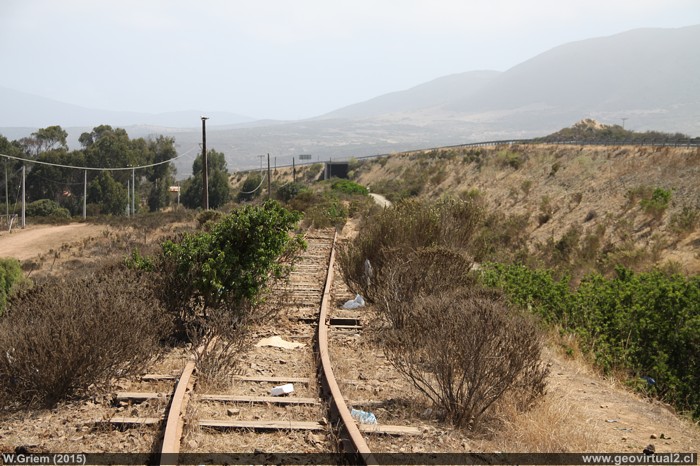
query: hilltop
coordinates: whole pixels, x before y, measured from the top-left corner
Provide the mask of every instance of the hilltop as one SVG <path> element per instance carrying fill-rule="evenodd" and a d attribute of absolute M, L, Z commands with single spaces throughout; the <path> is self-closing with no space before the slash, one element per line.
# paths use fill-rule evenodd
<path fill-rule="evenodd" d="M 353 174 L 356 181 L 393 200 L 414 195 L 434 199 L 448 196 L 481 198 L 490 211 L 510 219 L 506 223 L 512 230 L 499 233 L 525 242 L 529 251 L 537 254 L 544 263 L 583 273 L 599 267 L 609 271 L 618 263 L 639 270 L 659 266 L 691 274 L 700 273 L 700 201 L 697 195 L 697 180 L 700 176 L 700 149 L 673 147 L 603 146 L 524 144 L 481 148 L 450 148 L 397 155 L 359 164 Z M 657 205 L 651 200 L 655 194 L 664 193 L 669 197 Z"/>

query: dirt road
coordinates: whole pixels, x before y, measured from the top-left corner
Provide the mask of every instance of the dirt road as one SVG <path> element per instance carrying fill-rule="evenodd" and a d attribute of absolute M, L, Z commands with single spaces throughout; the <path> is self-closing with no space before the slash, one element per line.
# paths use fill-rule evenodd
<path fill-rule="evenodd" d="M 80 223 L 72 223 L 67 225 L 42 225 L 30 226 L 24 229 L 13 229 L 11 233 L 4 231 L 0 233 L 0 257 L 13 257 L 23 261 L 35 257 L 40 254 L 46 254 L 52 249 L 58 249 L 62 244 L 78 242 L 85 238 L 97 235 L 106 228 L 105 226 Z"/>

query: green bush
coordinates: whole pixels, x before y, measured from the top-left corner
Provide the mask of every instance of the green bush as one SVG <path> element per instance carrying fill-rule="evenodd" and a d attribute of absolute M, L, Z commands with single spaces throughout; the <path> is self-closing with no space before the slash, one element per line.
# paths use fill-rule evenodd
<path fill-rule="evenodd" d="M 18 286 L 27 280 L 23 276 L 19 261 L 11 258 L 2 258 L 0 261 L 0 317 L 3 314 L 6 306 L 7 300 Z"/>
<path fill-rule="evenodd" d="M 607 279 L 597 273 L 586 276 L 576 290 L 569 290 L 567 277 L 556 281 L 550 272 L 513 265 L 492 264 L 484 268 L 482 278 L 487 285 L 503 289 L 513 302 L 532 310 L 551 323 L 557 324 L 579 336 L 584 349 L 592 354 L 597 365 L 605 371 L 623 367 L 636 377 L 649 376 L 657 381 L 649 391 L 682 409 L 690 411 L 695 417 L 700 417 L 700 301 L 700 276 L 687 278 L 680 275 L 667 275 L 658 270 L 637 274 L 618 266 L 615 278 Z"/>
<path fill-rule="evenodd" d="M 239 202 L 252 200 L 257 197 L 262 193 L 262 189 L 263 179 L 261 174 L 257 172 L 251 172 L 247 177 L 242 186 L 237 196 L 237 199 Z"/>
<path fill-rule="evenodd" d="M 313 228 L 326 228 L 331 227 L 342 228 L 346 222 L 349 214 L 347 207 L 341 201 L 335 197 L 326 195 L 327 196 L 317 196 L 315 202 L 306 208 L 303 222 L 306 227 Z"/>
<path fill-rule="evenodd" d="M 331 185 L 331 189 L 345 194 L 352 195 L 368 195 L 368 191 L 367 188 L 352 181 L 344 179 L 338 179 L 333 181 Z"/>
<path fill-rule="evenodd" d="M 297 197 L 300 193 L 310 192 L 308 187 L 302 183 L 296 182 L 292 182 L 284 185 L 280 187 L 276 190 L 276 195 L 278 199 L 284 202 L 288 202 Z"/>
<path fill-rule="evenodd" d="M 184 235 L 178 240 L 169 240 L 163 243 L 161 253 L 151 261 L 139 262 L 142 268 L 152 268 L 158 275 L 157 289 L 168 310 L 177 316 L 185 327 L 196 320 L 197 315 L 206 315 L 209 309 L 227 309 L 235 313 L 257 302 L 269 278 L 282 275 L 288 271 L 281 261 L 304 245 L 300 238 L 288 235 L 300 219 L 300 214 L 286 210 L 275 201 L 269 201 L 261 206 L 249 205 L 236 209 L 211 226 L 210 230 Z"/>
<path fill-rule="evenodd" d="M 642 208 L 646 213 L 658 218 L 664 213 L 668 206 L 671 198 L 671 191 L 661 188 L 655 188 L 650 198 L 641 199 L 640 204 Z"/>

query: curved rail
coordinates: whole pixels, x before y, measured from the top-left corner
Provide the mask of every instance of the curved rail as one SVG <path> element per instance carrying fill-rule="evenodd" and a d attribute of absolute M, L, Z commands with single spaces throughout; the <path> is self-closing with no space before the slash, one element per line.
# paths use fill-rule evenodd
<path fill-rule="evenodd" d="M 186 404 L 185 397 L 195 366 L 195 361 L 192 360 L 187 363 L 179 380 L 171 400 L 170 407 L 166 419 L 166 424 L 161 451 L 161 464 L 163 464 L 163 459 L 164 455 L 179 453 L 181 439 L 184 425 L 183 412 Z M 166 464 L 172 464 L 170 461 Z"/>
<path fill-rule="evenodd" d="M 186 364 L 180 377 L 179 378 L 172 396 L 170 406 L 166 415 L 164 435 L 161 448 L 160 464 L 173 464 L 172 460 L 179 454 L 181 440 L 184 427 L 184 415 L 188 400 L 187 395 L 192 388 L 193 381 L 192 376 L 196 365 L 195 360 L 190 360 Z M 208 345 L 212 345 L 215 341 L 217 337 L 213 337 L 208 343 L 197 348 L 196 352 L 201 355 L 205 350 Z"/>
<path fill-rule="evenodd" d="M 331 394 L 333 403 L 349 437 L 350 447 L 358 453 L 365 464 L 378 464 L 350 413 L 333 373 L 328 348 L 328 328 L 326 321 L 328 316 L 330 301 L 330 292 L 334 276 L 335 245 L 337 236 L 337 231 L 333 241 L 326 280 L 320 310 L 318 329 L 318 344 L 322 370 L 326 384 Z"/>

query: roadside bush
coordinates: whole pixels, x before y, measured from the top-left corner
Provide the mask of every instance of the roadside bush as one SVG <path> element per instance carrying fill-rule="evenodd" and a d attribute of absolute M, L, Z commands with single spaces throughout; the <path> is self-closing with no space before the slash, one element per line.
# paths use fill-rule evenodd
<path fill-rule="evenodd" d="M 547 369 L 540 365 L 541 344 L 537 328 L 529 318 L 508 309 L 504 302 L 491 293 L 472 288 L 445 294 L 432 294 L 419 297 L 413 303 L 413 314 L 400 330 L 388 331 L 385 349 L 388 359 L 397 370 L 408 378 L 416 388 L 430 399 L 447 420 L 460 427 L 478 430 L 481 421 L 488 417 L 493 405 L 508 393 L 514 396 L 521 408 L 527 408 L 534 399 L 544 393 Z"/>
<path fill-rule="evenodd" d="M 170 322 L 140 273 L 120 267 L 115 267 L 99 273 L 81 277 L 72 276 L 61 279 L 51 279 L 11 299 L 6 313 L 0 320 L 0 378 L 4 381 L 0 387 L 0 400 L 5 407 L 51 407 L 61 400 L 82 394 L 93 386 L 104 386 L 113 378 L 135 373 L 159 353 L 159 342 L 170 333 Z"/>
<path fill-rule="evenodd" d="M 366 187 L 352 181 L 344 179 L 338 179 L 333 181 L 331 185 L 331 189 L 338 192 L 349 195 L 359 195 L 366 196 L 369 192 Z"/>
<path fill-rule="evenodd" d="M 333 196 L 316 196 L 316 202 L 306 208 L 303 223 L 305 227 L 312 228 L 323 228 L 334 227 L 339 229 L 344 226 L 349 215 L 348 208 L 340 200 Z"/>
<path fill-rule="evenodd" d="M 284 185 L 280 187 L 276 190 L 276 195 L 278 199 L 284 202 L 288 202 L 295 198 L 300 194 L 304 192 L 310 192 L 308 187 L 302 183 L 296 182 L 292 182 Z"/>
<path fill-rule="evenodd" d="M 251 172 L 247 177 L 242 186 L 237 196 L 237 201 L 240 202 L 246 201 L 250 201 L 254 199 L 259 196 L 262 192 L 261 188 L 263 183 L 263 178 L 261 174 L 257 172 Z"/>

